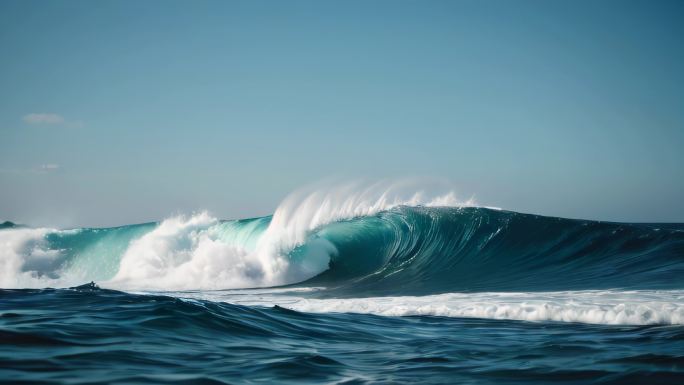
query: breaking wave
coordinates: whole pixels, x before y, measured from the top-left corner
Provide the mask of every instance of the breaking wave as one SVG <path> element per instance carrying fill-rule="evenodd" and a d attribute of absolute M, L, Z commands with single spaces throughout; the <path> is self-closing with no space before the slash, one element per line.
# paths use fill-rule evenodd
<path fill-rule="evenodd" d="M 206 213 L 168 218 L 161 222 L 100 229 L 90 228 L 63 230 L 8 225 L 0 229 L 0 288 L 67 287 L 95 280 L 103 287 L 132 291 L 221 290 L 289 285 L 294 289 L 325 288 L 313 291 L 291 308 L 304 311 L 363 312 L 385 315 L 431 315 L 599 323 L 684 323 L 684 280 L 684 224 L 662 225 L 615 223 L 547 217 L 473 206 L 473 201 L 458 201 L 453 194 L 432 195 L 405 193 L 395 185 L 380 184 L 364 188 L 354 185 L 295 193 L 284 200 L 272 216 L 223 222 Z"/>

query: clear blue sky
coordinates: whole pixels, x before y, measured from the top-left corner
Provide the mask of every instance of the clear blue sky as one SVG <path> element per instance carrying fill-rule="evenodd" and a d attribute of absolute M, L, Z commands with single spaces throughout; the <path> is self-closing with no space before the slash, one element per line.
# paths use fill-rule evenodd
<path fill-rule="evenodd" d="M 269 214 L 290 190 L 330 175 L 374 177 L 433 176 L 451 179 L 465 198 L 473 194 L 480 203 L 514 210 L 560 216 L 629 221 L 684 221 L 684 1 L 24 1 L 0 1 L 0 218 L 38 225 L 114 225 L 161 219 L 173 213 L 207 209 L 222 219 Z"/>

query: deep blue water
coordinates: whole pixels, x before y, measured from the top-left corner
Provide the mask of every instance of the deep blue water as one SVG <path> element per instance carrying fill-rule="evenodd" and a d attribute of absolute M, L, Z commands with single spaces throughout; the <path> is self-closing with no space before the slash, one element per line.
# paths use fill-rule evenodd
<path fill-rule="evenodd" d="M 356 383 L 675 384 L 684 383 L 684 224 L 628 224 L 551 218 L 483 208 L 401 207 L 366 215 L 325 221 L 300 234 L 290 231 L 299 222 L 272 217 L 220 222 L 203 214 L 117 228 L 61 230 L 29 228 L 6 223 L 0 228 L 0 318 L 0 383 L 123 383 L 232 383 Z"/>
<path fill-rule="evenodd" d="M 54 290 L 3 290 L 0 294 L 0 378 L 9 383 L 31 382 L 108 383 L 371 383 L 513 383 L 678 384 L 684 379 L 684 327 L 671 325 L 615 326 L 552 322 L 533 322 L 424 316 L 395 317 L 355 314 L 317 314 L 296 312 L 280 307 L 251 307 L 154 295 L 134 295 L 116 291 L 78 288 Z"/>

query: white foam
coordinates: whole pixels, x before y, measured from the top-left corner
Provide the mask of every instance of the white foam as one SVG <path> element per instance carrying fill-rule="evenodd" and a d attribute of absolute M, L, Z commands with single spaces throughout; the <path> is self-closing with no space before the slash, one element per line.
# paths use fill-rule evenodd
<path fill-rule="evenodd" d="M 330 256 L 338 252 L 331 243 L 323 239 L 317 239 L 307 244 L 306 253 L 294 263 L 286 256 L 292 249 L 304 243 L 311 232 L 323 225 L 335 221 L 373 214 L 402 205 L 451 206 L 463 206 L 473 202 L 459 202 L 453 193 L 432 196 L 419 192 L 405 193 L 411 184 L 403 182 L 397 183 L 380 182 L 370 185 L 356 183 L 329 185 L 297 191 L 288 196 L 278 207 L 268 227 L 254 245 L 247 247 L 239 242 L 227 242 L 225 237 L 218 237 L 218 220 L 203 212 L 190 217 L 179 216 L 165 220 L 155 229 L 132 243 L 122 258 L 120 269 L 114 278 L 101 284 L 105 287 L 128 289 L 180 290 L 199 289 L 220 289 L 273 286 L 299 282 L 312 277 L 327 269 Z"/>
<path fill-rule="evenodd" d="M 459 207 L 476 205 L 473 200 L 459 201 L 452 190 L 442 194 L 431 195 L 420 190 L 410 181 L 380 181 L 370 184 L 355 182 L 322 186 L 316 186 L 295 191 L 283 200 L 275 212 L 270 225 L 260 243 L 261 248 L 274 248 L 282 250 L 288 250 L 303 243 L 310 232 L 326 224 L 341 220 L 371 215 L 400 206 L 442 206 Z"/>
<path fill-rule="evenodd" d="M 253 228 L 233 237 L 227 236 L 217 219 L 204 212 L 190 216 L 178 216 L 166 219 L 150 232 L 131 242 L 122 256 L 118 270 L 110 280 L 99 282 L 101 286 L 122 289 L 174 290 L 264 287 L 298 282 L 314 276 L 327 269 L 330 256 L 336 253 L 334 246 L 321 238 L 307 245 L 306 252 L 294 263 L 286 256 L 292 249 L 304 243 L 310 233 L 321 226 L 334 221 L 373 214 L 402 205 L 453 206 L 469 205 L 473 202 L 459 202 L 451 192 L 441 195 L 431 195 L 415 191 L 415 183 L 402 181 L 368 184 L 358 183 L 338 184 L 300 190 L 289 195 L 278 207 L 269 226 L 255 242 Z M 78 285 L 100 277 L 89 277 L 88 272 L 73 265 L 69 270 L 59 258 L 63 251 L 49 249 L 44 236 L 59 229 L 24 229 L 0 230 L 0 287 L 62 287 Z M 79 230 L 66 230 L 62 234 Z"/>
<path fill-rule="evenodd" d="M 317 313 L 356 313 L 386 316 L 433 316 L 530 321 L 549 321 L 615 325 L 684 324 L 684 290 L 646 291 L 589 290 L 585 291 L 543 292 L 537 293 L 520 292 L 506 293 L 449 293 L 440 295 L 325 299 L 308 298 L 296 292 L 262 291 L 255 293 L 236 291 L 230 292 L 176 293 L 179 297 L 188 297 L 253 306 L 280 306 L 297 311 Z"/>
<path fill-rule="evenodd" d="M 298 191 L 290 195 L 280 204 L 267 228 L 254 246 L 249 249 L 235 242 L 225 242 L 217 233 L 218 220 L 203 212 L 189 217 L 179 216 L 165 220 L 155 229 L 132 243 L 122 258 L 119 271 L 111 281 L 102 282 L 102 286 L 124 289 L 178 290 L 201 289 L 220 289 L 275 286 L 299 282 L 312 277 L 327 269 L 330 258 L 337 251 L 331 243 L 323 239 L 318 239 L 307 244 L 306 253 L 294 263 L 286 256 L 291 250 L 304 243 L 311 232 L 325 224 L 340 220 L 373 214 L 402 205 L 451 206 L 469 205 L 473 202 L 460 203 L 451 192 L 443 195 L 431 196 L 418 192 L 406 193 L 406 183 L 391 183 L 382 182 L 369 185 L 354 183 Z"/>
<path fill-rule="evenodd" d="M 0 229 L 0 287 L 7 288 L 14 288 L 19 287 L 32 288 L 61 285 L 65 284 L 63 280 L 50 275 L 55 261 L 59 256 L 59 250 L 48 250 L 45 240 L 45 235 L 58 230 L 43 228 L 32 229 L 26 228 Z"/>

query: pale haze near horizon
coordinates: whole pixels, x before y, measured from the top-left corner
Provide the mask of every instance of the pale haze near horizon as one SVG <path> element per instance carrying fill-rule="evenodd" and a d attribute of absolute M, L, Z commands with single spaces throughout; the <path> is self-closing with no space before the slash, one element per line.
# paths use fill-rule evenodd
<path fill-rule="evenodd" d="M 677 1 L 464 1 L 284 2 L 72 1 L 66 2 L 2 1 L 0 11 L 0 219 L 40 226 L 108 226 L 159 220 L 174 214 L 205 210 L 222 219 L 269 215 L 290 191 L 333 175 L 348 178 L 393 178 L 425 176 L 450 180 L 463 200 L 472 196 L 482 205 L 546 215 L 618 221 L 684 222 L 684 43 L 684 4 Z"/>

